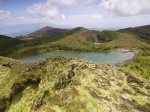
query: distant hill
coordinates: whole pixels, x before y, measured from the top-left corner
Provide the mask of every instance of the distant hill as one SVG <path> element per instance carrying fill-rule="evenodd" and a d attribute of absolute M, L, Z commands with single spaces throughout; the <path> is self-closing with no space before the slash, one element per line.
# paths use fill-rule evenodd
<path fill-rule="evenodd" d="M 46 26 L 49 26 L 60 27 L 54 24 L 48 23 L 34 23 L 32 24 L 21 24 L 17 25 L 3 26 L 5 27 L 0 26 L 0 34 L 5 35 L 12 37 L 14 37 L 14 38 L 21 35 L 23 36 L 27 36 L 26 35 L 36 31 Z M 64 27 L 66 26 L 61 26 Z"/>
<path fill-rule="evenodd" d="M 53 42 L 51 44 L 64 46 L 77 50 L 81 50 L 98 51 L 111 49 L 118 48 L 125 48 L 129 49 L 141 47 L 139 45 L 139 43 L 134 35 L 131 34 L 121 33 L 114 31 L 107 30 L 101 31 L 97 31 L 91 30 L 84 28 L 79 28 L 81 27 L 73 29 L 75 32 L 72 34 L 68 35 L 63 38 Z"/>
<path fill-rule="evenodd" d="M 117 30 L 120 32 L 133 34 L 138 36 L 139 38 L 149 40 L 150 43 L 150 25 L 145 25 L 147 26 L 141 26 L 133 28 L 129 28 Z"/>
<path fill-rule="evenodd" d="M 0 36 L 0 51 L 2 51 L 12 47 L 19 44 L 23 43 L 23 41 L 13 38 L 7 36 L 1 35 Z"/>
<path fill-rule="evenodd" d="M 55 36 L 53 37 L 49 36 L 40 38 L 33 39 L 29 41 L 24 41 L 24 43 L 14 47 L 7 49 L 0 53 L 1 56 L 12 57 L 16 58 L 20 57 L 25 56 L 42 53 L 44 52 L 48 52 L 56 50 L 73 51 L 104 51 L 112 49 L 121 48 L 125 48 L 130 49 L 137 48 L 141 47 L 141 42 L 139 43 L 134 35 L 125 33 L 121 33 L 114 31 L 106 30 L 102 31 L 98 31 L 90 30 L 82 27 L 78 27 L 71 30 L 69 30 L 65 33 L 59 36 Z M 41 31 L 45 32 L 45 30 L 43 29 L 49 29 L 48 27 L 44 27 Z M 37 32 L 39 33 L 35 33 L 40 35 L 40 31 Z"/>
<path fill-rule="evenodd" d="M 53 38 L 52 37 L 60 36 L 64 34 L 70 30 L 66 29 L 63 29 L 55 28 L 47 26 L 39 30 L 29 34 L 27 36 L 19 37 L 19 39 L 24 40 L 28 40 L 35 39 L 43 37 L 46 37 L 51 38 L 49 37 Z"/>
<path fill-rule="evenodd" d="M 56 44 L 58 45 L 70 47 L 74 49 L 90 49 L 94 44 L 97 40 L 97 32 L 93 30 L 89 30 L 85 28 L 79 27 L 77 28 L 76 28 L 72 30 L 66 35 L 65 36 L 64 38 L 60 39 L 57 41 L 50 43 L 52 44 Z"/>

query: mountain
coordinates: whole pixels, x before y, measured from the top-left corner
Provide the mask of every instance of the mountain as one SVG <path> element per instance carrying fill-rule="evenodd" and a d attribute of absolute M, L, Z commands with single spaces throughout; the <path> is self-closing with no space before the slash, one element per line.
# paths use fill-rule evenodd
<path fill-rule="evenodd" d="M 119 32 L 128 33 L 134 34 L 138 36 L 140 38 L 145 39 L 150 41 L 150 25 L 144 25 L 146 26 L 141 26 L 133 28 L 120 29 Z"/>
<path fill-rule="evenodd" d="M 49 23 L 35 23 L 33 24 L 22 24 L 16 25 L 6 26 L 0 27 L 0 34 L 5 35 L 12 37 L 22 36 L 20 35 L 25 36 L 26 36 L 26 35 L 36 31 L 48 25 L 49 26 L 59 27 L 59 25 L 57 25 Z M 65 27 L 67 26 L 63 26 L 61 27 Z"/>
<path fill-rule="evenodd" d="M 139 41 L 137 41 L 136 36 L 131 34 L 122 33 L 115 31 L 106 30 L 102 31 L 97 31 L 91 30 L 84 28 L 75 28 L 74 31 L 76 31 L 72 34 L 68 35 L 63 38 L 51 43 L 51 44 L 64 46 L 67 47 L 77 50 L 92 51 L 97 51 L 108 50 L 116 48 L 125 48 L 130 49 L 137 48 L 141 47 L 139 45 Z"/>
<path fill-rule="evenodd" d="M 24 41 L 24 43 L 14 47 L 7 49 L 2 52 L 0 52 L 0 55 L 3 56 L 17 58 L 30 55 L 37 54 L 44 52 L 48 52 L 57 50 L 74 51 L 104 51 L 119 48 L 124 48 L 129 49 L 140 48 L 143 43 L 144 42 L 137 41 L 137 39 L 135 35 L 125 33 L 121 33 L 114 31 L 106 30 L 102 31 L 98 31 L 90 30 L 82 27 L 78 27 L 71 30 L 70 30 L 63 34 L 59 36 L 49 36 L 35 39 L 27 38 L 32 40 L 28 41 Z M 44 29 L 52 29 L 48 27 L 45 27 L 40 31 L 46 31 Z M 37 31 L 37 33 L 32 33 L 35 34 L 42 34 L 41 32 Z"/>
<path fill-rule="evenodd" d="M 135 112 L 150 112 L 150 102 L 149 98 L 150 96 L 150 84 L 149 80 L 143 79 L 129 73 L 125 71 L 120 68 L 112 66 L 106 64 L 94 63 L 88 61 L 71 58 L 58 57 L 47 59 L 43 61 L 31 64 L 8 58 L 0 57 L 0 111 L 3 112 L 7 111 L 10 112 L 44 112 L 42 111 L 49 112 L 86 112 L 128 112 L 126 111 Z"/>
<path fill-rule="evenodd" d="M 66 29 L 63 29 L 55 28 L 47 26 L 39 30 L 29 34 L 26 36 L 21 37 L 20 39 L 23 40 L 29 40 L 43 37 L 53 37 L 60 36 L 64 34 L 70 30 Z"/>
<path fill-rule="evenodd" d="M 97 32 L 93 30 L 89 30 L 85 28 L 80 27 L 76 28 L 72 30 L 69 32 L 68 33 L 68 34 L 64 36 L 65 37 L 58 40 L 51 43 L 51 44 L 64 46 L 69 47 L 75 49 L 85 49 L 87 50 L 92 48 L 94 44 L 94 43 L 97 39 Z"/>
<path fill-rule="evenodd" d="M 22 41 L 17 39 L 6 36 L 2 35 L 0 35 L 0 52 L 7 49 L 19 44 L 24 43 Z"/>

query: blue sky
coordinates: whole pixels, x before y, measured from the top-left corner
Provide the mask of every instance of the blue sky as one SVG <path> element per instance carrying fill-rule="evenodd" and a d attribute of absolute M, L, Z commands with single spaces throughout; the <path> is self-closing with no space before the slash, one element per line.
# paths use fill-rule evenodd
<path fill-rule="evenodd" d="M 6 10 L 10 11 L 14 13 L 22 13 L 26 12 L 26 8 L 34 4 L 42 2 L 45 2 L 47 0 L 1 0 L 1 4 L 0 9 L 2 10 Z"/>
<path fill-rule="evenodd" d="M 0 27 L 4 27 L 13 25 L 22 24 L 44 23 L 46 23 L 51 24 L 49 23 L 55 24 L 60 26 L 75 27 L 80 26 L 90 28 L 100 28 L 104 29 L 111 28 L 118 28 L 131 27 L 145 25 L 150 24 L 150 0 L 0 0 Z"/>

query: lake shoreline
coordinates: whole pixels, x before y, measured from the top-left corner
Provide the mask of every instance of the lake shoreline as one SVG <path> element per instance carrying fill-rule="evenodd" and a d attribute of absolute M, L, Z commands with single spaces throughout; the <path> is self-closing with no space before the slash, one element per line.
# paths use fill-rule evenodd
<path fill-rule="evenodd" d="M 95 52 L 99 52 L 97 53 L 102 52 L 107 52 L 105 53 L 110 52 L 116 50 L 124 50 L 125 52 L 123 53 L 128 52 L 133 52 L 135 55 L 135 52 L 130 49 L 122 48 L 119 48 L 115 49 L 108 50 L 100 51 L 95 51 L 97 50 L 93 51 L 95 50 L 88 51 L 84 50 L 80 51 L 79 49 L 79 51 L 75 50 L 54 50 L 46 52 L 35 53 L 27 56 L 24 56 L 16 58 L 15 59 L 21 60 L 19 59 L 25 58 L 31 56 L 33 56 L 45 53 L 54 52 L 77 52 L 81 53 L 79 52 L 84 53 Z"/>
<path fill-rule="evenodd" d="M 48 58 L 54 57 L 61 56 L 69 58 L 76 58 L 83 59 L 94 62 L 98 62 L 102 63 L 111 64 L 116 66 L 117 65 L 123 61 L 123 62 L 127 60 L 131 60 L 135 56 L 134 52 L 130 51 L 132 50 L 124 49 L 113 49 L 115 50 L 101 51 L 72 51 L 60 50 L 52 51 L 47 53 L 43 53 L 37 54 L 31 56 L 25 57 L 20 58 L 19 60 L 27 62 L 31 62 L 32 63 L 47 59 Z"/>

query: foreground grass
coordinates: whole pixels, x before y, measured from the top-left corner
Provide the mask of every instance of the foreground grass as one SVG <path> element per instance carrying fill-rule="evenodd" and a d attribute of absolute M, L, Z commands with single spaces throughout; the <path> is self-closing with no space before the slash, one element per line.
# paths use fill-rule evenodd
<path fill-rule="evenodd" d="M 126 111 L 135 112 L 148 112 L 150 109 L 150 101 L 149 97 L 150 93 L 149 88 L 149 81 L 145 79 L 139 78 L 131 74 L 126 72 L 119 68 L 105 64 L 93 63 L 88 61 L 69 58 L 58 57 L 50 59 L 36 63 L 31 64 L 25 63 L 7 58 L 0 57 L 0 76 L 2 80 L 0 82 L 0 111 L 15 112 L 52 112 L 111 112 L 128 112 Z"/>
<path fill-rule="evenodd" d="M 141 52 L 130 62 L 124 65 L 123 68 L 128 71 L 135 74 L 143 77 L 147 79 L 150 79 L 150 52 L 148 51 L 143 51 Z"/>

